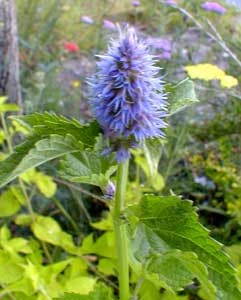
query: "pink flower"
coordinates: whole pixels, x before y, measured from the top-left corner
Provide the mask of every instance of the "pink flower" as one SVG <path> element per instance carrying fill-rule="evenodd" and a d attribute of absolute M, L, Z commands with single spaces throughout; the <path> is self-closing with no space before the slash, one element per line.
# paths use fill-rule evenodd
<path fill-rule="evenodd" d="M 81 19 L 82 22 L 86 24 L 89 24 L 90 25 L 94 23 L 93 19 L 88 16 L 82 16 Z"/>
<path fill-rule="evenodd" d="M 105 29 L 116 30 L 117 29 L 115 24 L 114 23 L 110 21 L 105 19 L 103 22 L 103 26 Z"/>
<path fill-rule="evenodd" d="M 64 45 L 65 50 L 72 53 L 75 53 L 79 51 L 79 49 L 78 45 L 72 42 L 65 42 Z"/>
<path fill-rule="evenodd" d="M 210 11 L 215 12 L 220 14 L 224 14 L 226 11 L 226 10 L 223 6 L 216 2 L 205 2 L 201 4 L 201 8 L 202 8 L 207 11 Z"/>

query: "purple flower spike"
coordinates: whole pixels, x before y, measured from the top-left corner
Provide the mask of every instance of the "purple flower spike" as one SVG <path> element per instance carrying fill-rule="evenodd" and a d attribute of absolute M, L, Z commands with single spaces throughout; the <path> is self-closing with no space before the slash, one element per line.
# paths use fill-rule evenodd
<path fill-rule="evenodd" d="M 94 115 L 101 126 L 106 136 L 109 140 L 111 151 L 117 152 L 115 157 L 118 162 L 122 162 L 130 157 L 130 148 L 134 148 L 142 141 L 147 138 L 164 137 L 163 129 L 166 125 L 163 119 L 166 115 L 166 98 L 163 89 L 163 83 L 160 77 L 158 77 L 159 68 L 154 65 L 155 61 L 153 56 L 148 52 L 148 45 L 143 41 L 138 40 L 135 30 L 128 27 L 125 31 L 121 32 L 118 41 L 112 41 L 106 54 L 100 57 L 100 61 L 97 64 L 97 72 L 90 82 L 91 88 L 91 103 Z"/>
<path fill-rule="evenodd" d="M 132 2 L 132 6 L 136 7 L 140 6 L 140 1 L 136 0 L 133 0 Z"/>
<path fill-rule="evenodd" d="M 210 11 L 215 12 L 220 14 L 224 14 L 226 11 L 226 10 L 223 6 L 216 2 L 203 2 L 205 3 L 201 4 L 201 8 L 202 8 L 207 11 Z"/>
<path fill-rule="evenodd" d="M 112 22 L 108 20 L 104 20 L 103 23 L 103 27 L 106 29 L 112 30 L 116 30 L 117 29 L 116 25 Z"/>
<path fill-rule="evenodd" d="M 82 22 L 86 24 L 89 24 L 90 25 L 94 23 L 93 19 L 88 16 L 82 16 L 81 19 Z"/>

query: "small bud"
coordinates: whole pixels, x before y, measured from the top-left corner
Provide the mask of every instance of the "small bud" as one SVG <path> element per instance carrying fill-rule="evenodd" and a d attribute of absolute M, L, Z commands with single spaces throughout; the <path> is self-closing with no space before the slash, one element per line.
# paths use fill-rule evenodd
<path fill-rule="evenodd" d="M 115 195 L 116 189 L 116 188 L 115 184 L 111 181 L 110 180 L 105 190 L 105 194 L 104 197 L 109 200 L 113 199 Z"/>

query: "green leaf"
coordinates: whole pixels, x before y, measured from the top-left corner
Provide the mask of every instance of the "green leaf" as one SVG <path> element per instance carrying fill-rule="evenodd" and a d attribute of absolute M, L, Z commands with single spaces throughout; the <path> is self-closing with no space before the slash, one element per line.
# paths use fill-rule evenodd
<path fill-rule="evenodd" d="M 0 241 L 1 243 L 6 241 L 10 239 L 11 237 L 11 233 L 9 229 L 6 225 L 3 225 L 0 230 Z"/>
<path fill-rule="evenodd" d="M 15 224 L 20 225 L 27 225 L 31 224 L 33 219 L 31 215 L 27 214 L 18 214 L 15 219 Z"/>
<path fill-rule="evenodd" d="M 78 153 L 66 155 L 66 156 L 61 162 L 60 176 L 67 180 L 74 182 L 84 183 L 99 186 L 103 191 L 108 183 L 110 177 L 116 170 L 116 166 L 108 159 L 102 156 L 98 152 L 94 151 L 83 151 Z"/>
<path fill-rule="evenodd" d="M 141 256 L 147 258 L 154 253 L 164 253 L 170 249 L 177 249 L 182 251 L 193 252 L 197 255 L 198 259 L 206 266 L 208 270 L 209 278 L 217 288 L 217 299 L 224 300 L 236 300 L 241 299 L 241 294 L 237 287 L 237 281 L 235 275 L 235 271 L 230 264 L 227 256 L 222 252 L 220 244 L 208 236 L 208 231 L 202 225 L 198 223 L 197 215 L 190 201 L 182 200 L 178 197 L 174 196 L 164 197 L 160 197 L 148 195 L 143 198 L 139 205 L 133 206 L 130 210 L 129 221 L 138 233 L 138 228 L 142 228 L 143 235 L 133 236 L 132 241 L 131 254 L 134 268 L 141 268 Z M 201 282 L 200 274 L 194 275 L 198 277 Z M 177 272 L 173 272 L 174 277 Z"/>
<path fill-rule="evenodd" d="M 23 238 L 14 238 L 9 240 L 2 243 L 3 250 L 4 249 L 9 252 L 15 254 L 13 253 L 19 252 L 27 254 L 32 252 L 31 246 L 30 248 L 29 244 L 28 240 L 27 240 Z"/>
<path fill-rule="evenodd" d="M 132 152 L 134 155 L 136 164 L 139 165 L 144 172 L 146 176 L 151 187 L 152 187 L 157 191 L 159 191 L 163 189 L 165 185 L 164 179 L 162 175 L 158 172 L 158 167 L 161 155 L 161 140 L 157 139 L 149 139 L 151 140 L 146 140 L 145 144 L 143 146 L 143 151 L 137 150 L 133 150 Z"/>
<path fill-rule="evenodd" d="M 31 184 L 35 184 L 43 195 L 48 198 L 51 198 L 56 193 L 57 187 L 57 186 L 52 177 L 45 174 L 34 169 L 32 169 L 20 175 L 20 178 L 24 180 L 26 183 Z"/>
<path fill-rule="evenodd" d="M 115 276 L 116 276 L 116 268 L 117 270 L 116 262 L 112 259 L 106 259 L 104 258 L 99 260 L 98 267 L 97 267 L 99 271 L 108 276 L 112 275 Z"/>
<path fill-rule="evenodd" d="M 67 291 L 67 292 L 72 293 L 78 293 L 76 294 L 86 295 L 93 291 L 95 286 L 96 282 L 97 279 L 95 278 L 84 276 L 81 276 L 74 278 L 67 281 L 65 287 Z"/>
<path fill-rule="evenodd" d="M 76 257 L 74 258 L 73 258 L 65 272 L 65 280 L 68 278 L 72 279 L 77 277 L 81 275 L 86 275 L 88 270 L 88 265 L 85 259 L 80 257 Z"/>
<path fill-rule="evenodd" d="M 28 278 L 24 277 L 23 278 L 12 283 L 7 286 L 1 291 L 2 293 L 17 292 L 21 292 L 28 296 L 30 296 L 34 293 L 34 289 L 32 285 L 32 281 Z"/>
<path fill-rule="evenodd" d="M 85 125 L 82 124 L 75 119 L 68 119 L 65 117 L 60 115 L 60 116 L 46 112 L 43 114 L 37 113 L 30 115 L 17 117 L 14 119 L 24 126 L 29 128 L 31 130 L 36 134 L 40 136 L 48 136 L 53 134 L 62 135 L 64 136 L 68 134 L 74 136 L 77 141 L 81 141 L 85 145 L 89 147 L 93 147 L 95 143 L 95 139 L 101 131 L 97 122 L 92 122 L 91 124 Z"/>
<path fill-rule="evenodd" d="M 148 260 L 148 264 L 146 268 L 148 272 L 158 274 L 160 280 L 168 284 L 168 286 L 177 291 L 182 289 L 182 287 L 186 286 L 192 283 L 193 278 L 197 278 L 202 285 L 202 288 L 205 289 L 207 295 L 209 299 L 215 300 L 215 289 L 211 282 L 207 278 L 208 274 L 207 270 L 203 263 L 199 261 L 196 254 L 191 252 L 185 252 L 178 250 L 171 250 L 163 253 L 154 255 Z"/>
<path fill-rule="evenodd" d="M 11 186 L 8 190 L 2 193 L 0 197 L 0 217 L 8 217 L 17 213 L 21 206 L 20 204 L 22 200 L 23 194 L 22 196 L 20 189 L 19 191 L 18 187 Z"/>
<path fill-rule="evenodd" d="M 104 257 L 112 258 L 116 256 L 115 245 L 114 234 L 112 231 L 108 231 L 102 235 L 94 242 L 92 234 L 88 235 L 83 241 L 83 243 L 81 249 L 80 249 L 82 254 L 97 254 Z"/>
<path fill-rule="evenodd" d="M 112 216 L 110 212 L 108 212 L 106 218 L 103 219 L 98 222 L 92 222 L 91 225 L 94 229 L 95 228 L 99 230 L 108 231 L 113 231 L 113 221 Z"/>
<path fill-rule="evenodd" d="M 77 254 L 80 252 L 78 248 L 74 245 L 72 238 L 72 236 L 63 231 L 59 225 L 53 218 L 49 217 L 40 216 L 36 216 L 34 221 L 31 226 L 31 228 L 34 234 L 38 239 L 60 247 L 64 249 L 68 252 L 75 254 Z"/>
<path fill-rule="evenodd" d="M 94 245 L 94 253 L 99 255 L 102 256 L 112 258 L 116 256 L 116 252 L 115 241 L 114 232 L 106 232 L 98 238 Z"/>
<path fill-rule="evenodd" d="M 187 78 L 186 79 L 182 81 L 175 86 L 173 87 L 169 87 L 171 88 L 167 90 L 170 92 L 169 97 L 170 103 L 171 103 L 168 110 L 169 110 L 169 114 L 172 115 L 186 108 L 186 107 L 199 102 L 196 95 L 193 81 Z"/>
<path fill-rule="evenodd" d="M 0 144 L 4 144 L 3 143 L 5 139 L 5 135 L 4 131 L 0 129 Z"/>
<path fill-rule="evenodd" d="M 18 147 L 17 147 L 15 152 L 9 156 L 6 160 L 0 162 L 0 167 L 1 171 L 0 178 L 0 188 L 16 178 L 23 173 L 46 162 L 64 155 L 69 153 L 81 150 L 82 145 L 77 142 L 72 136 L 68 135 L 66 136 L 52 135 L 47 138 L 36 142 L 40 137 L 34 137 L 29 140 Z"/>
<path fill-rule="evenodd" d="M 15 255 L 14 259 L 9 253 L 7 253 L 2 250 L 0 250 L 0 284 L 8 284 L 16 281 L 22 278 L 23 276 L 23 268 L 19 265 L 22 263 L 22 259 L 16 255 Z"/>
<path fill-rule="evenodd" d="M 80 295 L 72 293 L 67 293 L 63 296 L 55 300 L 114 300 L 113 292 L 111 288 L 106 286 L 102 282 L 98 282 L 95 286 L 94 291 L 91 292 L 87 295 Z"/>
<path fill-rule="evenodd" d="M 11 112 L 20 111 L 21 109 L 18 105 L 14 104 L 0 104 L 0 113 L 9 112 Z"/>
<path fill-rule="evenodd" d="M 4 104 L 6 102 L 8 98 L 5 96 L 0 96 L 0 105 Z"/>
<path fill-rule="evenodd" d="M 140 300 L 160 300 L 160 291 L 159 293 L 160 288 L 155 286 L 152 282 L 145 280 L 142 284 L 139 292 L 140 298 Z"/>
<path fill-rule="evenodd" d="M 230 257 L 230 259 L 234 266 L 237 266 L 241 264 L 241 244 L 233 244 L 235 245 L 230 245 L 232 246 L 225 247 L 225 251 L 227 252 Z"/>

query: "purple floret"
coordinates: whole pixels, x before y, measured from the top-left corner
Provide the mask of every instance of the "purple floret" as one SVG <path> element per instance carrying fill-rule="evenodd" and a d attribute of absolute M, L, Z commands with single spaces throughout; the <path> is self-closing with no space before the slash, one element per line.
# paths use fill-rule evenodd
<path fill-rule="evenodd" d="M 136 7 L 140 6 L 140 1 L 136 0 L 133 0 L 132 3 L 133 6 Z"/>
<path fill-rule="evenodd" d="M 82 16 L 81 19 L 82 22 L 86 24 L 89 24 L 90 25 L 94 23 L 93 19 L 88 16 Z"/>
<path fill-rule="evenodd" d="M 177 4 L 178 3 L 174 0 L 166 0 L 166 4 L 170 6 L 176 6 Z"/>
<path fill-rule="evenodd" d="M 220 14 L 224 14 L 226 11 L 226 10 L 223 6 L 216 2 L 205 2 L 201 4 L 201 8 L 202 8 L 207 11 L 210 11 L 215 12 Z"/>
<path fill-rule="evenodd" d="M 119 41 L 112 41 L 105 56 L 100 56 L 100 60 L 97 64 L 97 72 L 91 81 L 91 103 L 93 111 L 107 138 L 109 138 L 111 150 L 116 152 L 116 161 L 121 162 L 130 157 L 130 148 L 134 148 L 139 143 L 147 138 L 164 137 L 163 128 L 167 127 L 164 121 L 166 114 L 166 98 L 163 89 L 163 83 L 160 77 L 158 76 L 159 68 L 154 65 L 155 61 L 153 56 L 149 53 L 147 45 L 143 42 L 138 40 L 135 30 L 131 27 L 120 33 Z"/>
<path fill-rule="evenodd" d="M 116 25 L 112 22 L 106 19 L 103 21 L 103 27 L 106 29 L 112 30 L 116 30 L 117 29 Z"/>

